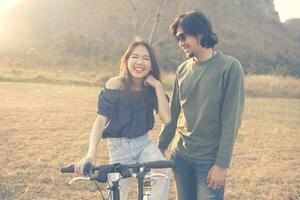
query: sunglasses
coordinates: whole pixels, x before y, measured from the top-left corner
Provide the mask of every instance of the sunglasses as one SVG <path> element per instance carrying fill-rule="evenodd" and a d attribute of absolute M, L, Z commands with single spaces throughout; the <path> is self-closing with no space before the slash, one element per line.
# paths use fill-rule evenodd
<path fill-rule="evenodd" d="M 185 42 L 186 38 L 186 34 L 183 32 L 179 34 L 175 36 L 175 37 L 178 43 L 179 42 Z"/>

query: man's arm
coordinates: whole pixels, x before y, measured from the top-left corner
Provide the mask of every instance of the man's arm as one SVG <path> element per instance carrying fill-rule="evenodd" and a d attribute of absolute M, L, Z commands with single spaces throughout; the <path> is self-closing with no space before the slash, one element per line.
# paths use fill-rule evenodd
<path fill-rule="evenodd" d="M 242 115 L 244 107 L 245 95 L 244 80 L 244 76 L 242 68 L 239 62 L 237 61 L 233 63 L 225 76 L 224 75 L 225 79 L 223 87 L 223 98 L 221 116 L 222 125 L 221 134 L 220 144 L 215 164 L 222 168 L 228 168 L 231 159 L 233 148 L 234 143 L 239 127 L 240 127 Z"/>
<path fill-rule="evenodd" d="M 209 171 L 207 178 L 207 183 L 209 188 L 214 189 L 218 189 L 224 186 L 227 174 L 227 169 L 229 165 L 231 158 L 233 149 L 234 141 L 241 123 L 241 121 L 244 105 L 245 92 L 244 85 L 244 77 L 242 67 L 238 61 L 231 65 L 230 69 L 228 70 L 224 76 L 225 79 L 223 83 L 223 97 L 221 117 L 222 122 L 222 129 L 220 143 L 215 164 Z"/>
<path fill-rule="evenodd" d="M 162 151 L 163 152 L 167 149 L 175 134 L 176 129 L 177 125 L 178 116 L 179 116 L 181 108 L 179 96 L 179 91 L 177 75 L 176 76 L 175 81 L 173 86 L 173 90 L 171 100 L 171 121 L 169 124 L 165 125 L 163 125 L 162 130 L 159 137 L 158 146 Z"/>

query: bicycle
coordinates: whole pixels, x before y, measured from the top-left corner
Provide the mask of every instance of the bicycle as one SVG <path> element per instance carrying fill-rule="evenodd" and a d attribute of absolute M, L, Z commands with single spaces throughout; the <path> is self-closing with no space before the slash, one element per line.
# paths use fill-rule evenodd
<path fill-rule="evenodd" d="M 96 184 L 97 188 L 101 195 L 103 200 L 105 199 L 100 188 L 96 182 L 104 183 L 108 183 L 107 189 L 109 192 L 109 200 L 120 200 L 119 184 L 119 180 L 125 178 L 134 177 L 138 179 L 138 200 L 148 199 L 150 200 L 150 195 L 145 196 L 144 193 L 144 186 L 143 186 L 145 178 L 160 177 L 168 178 L 166 175 L 158 173 L 153 173 L 150 175 L 146 175 L 151 169 L 170 168 L 174 167 L 174 161 L 153 161 L 151 162 L 138 163 L 126 165 L 118 163 L 106 165 L 94 166 L 92 164 L 88 163 L 85 165 L 83 174 L 87 177 L 77 177 L 72 179 L 69 183 L 70 184 L 75 181 L 80 180 L 86 180 L 88 179 L 92 181 Z M 70 165 L 70 166 L 61 168 L 61 173 L 74 173 L 74 164 Z"/>

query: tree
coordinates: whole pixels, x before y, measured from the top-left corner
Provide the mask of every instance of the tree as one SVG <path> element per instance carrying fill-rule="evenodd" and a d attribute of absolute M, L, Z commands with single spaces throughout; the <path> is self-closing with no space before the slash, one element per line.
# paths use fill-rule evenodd
<path fill-rule="evenodd" d="M 151 23 L 152 22 L 151 28 L 147 40 L 149 44 L 154 46 L 158 44 L 160 42 L 164 40 L 165 39 L 154 40 L 155 36 L 155 34 L 157 31 L 159 22 L 161 17 L 161 13 L 162 13 L 168 0 L 157 0 L 152 2 L 152 5 L 147 5 L 149 6 L 148 13 L 147 17 L 141 22 L 140 23 L 141 18 L 138 12 L 138 2 L 134 2 L 134 0 L 128 0 L 129 3 L 132 10 L 133 15 L 132 16 L 132 22 L 134 29 L 134 34 L 135 38 L 136 38 L 142 35 L 145 29 L 146 25 Z"/>

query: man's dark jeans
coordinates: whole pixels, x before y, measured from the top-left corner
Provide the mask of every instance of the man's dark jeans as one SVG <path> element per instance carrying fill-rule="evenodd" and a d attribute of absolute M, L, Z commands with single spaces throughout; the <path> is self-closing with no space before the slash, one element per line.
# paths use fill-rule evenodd
<path fill-rule="evenodd" d="M 207 176 L 209 171 L 212 166 L 207 164 L 199 165 L 194 164 L 184 159 L 177 154 L 172 154 L 172 158 L 175 162 L 175 168 L 173 169 L 175 181 L 176 181 L 177 197 L 178 200 L 223 200 L 224 194 L 224 187 L 214 190 L 208 188 L 207 181 Z"/>

